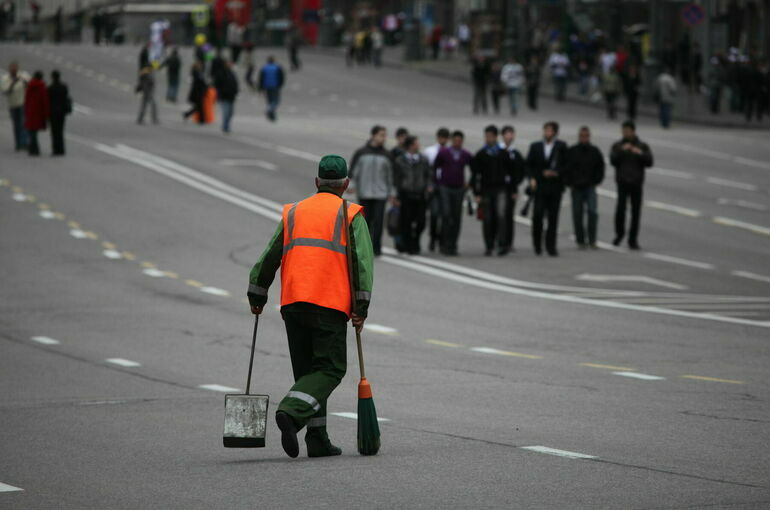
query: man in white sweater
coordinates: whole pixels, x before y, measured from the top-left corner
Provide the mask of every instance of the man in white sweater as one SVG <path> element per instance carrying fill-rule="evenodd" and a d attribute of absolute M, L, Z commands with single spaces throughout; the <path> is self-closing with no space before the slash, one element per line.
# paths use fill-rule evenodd
<path fill-rule="evenodd" d="M 501 80 L 507 89 L 510 103 L 510 111 L 511 115 L 516 115 L 518 110 L 517 105 L 517 97 L 521 89 L 524 85 L 525 77 L 525 71 L 522 65 L 518 63 L 515 57 L 511 57 L 501 70 Z"/>
<path fill-rule="evenodd" d="M 12 121 L 15 144 L 15 151 L 20 151 L 25 150 L 28 144 L 27 135 L 24 125 L 24 106 L 26 87 L 30 77 L 28 73 L 19 70 L 18 63 L 14 61 L 9 64 L 8 71 L 0 80 L 0 89 L 5 97 L 9 111 L 9 115 Z"/>

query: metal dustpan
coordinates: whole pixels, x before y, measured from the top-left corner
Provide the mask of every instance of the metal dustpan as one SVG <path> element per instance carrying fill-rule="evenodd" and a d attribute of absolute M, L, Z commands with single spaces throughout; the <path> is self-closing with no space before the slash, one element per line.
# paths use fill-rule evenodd
<path fill-rule="evenodd" d="M 259 316 L 255 316 L 255 321 L 248 375 L 245 394 L 225 394 L 225 410 L 223 440 L 223 446 L 230 448 L 254 448 L 265 447 L 266 427 L 269 399 L 269 395 L 262 395 L 250 394 L 250 384 L 255 347 L 258 322 Z"/>

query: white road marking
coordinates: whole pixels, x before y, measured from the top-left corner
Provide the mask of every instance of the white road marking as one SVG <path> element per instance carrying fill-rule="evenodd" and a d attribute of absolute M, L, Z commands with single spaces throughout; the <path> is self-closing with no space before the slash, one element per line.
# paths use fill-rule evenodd
<path fill-rule="evenodd" d="M 389 327 L 381 325 L 365 323 L 364 329 L 371 332 L 383 334 L 388 335 L 398 335 L 398 331 L 394 328 Z"/>
<path fill-rule="evenodd" d="M 101 253 L 106 257 L 114 260 L 123 258 L 123 255 L 119 252 L 115 250 L 105 250 Z"/>
<path fill-rule="evenodd" d="M 87 115 L 92 115 L 93 111 L 93 109 L 87 106 L 81 104 L 75 103 L 73 106 L 73 110 L 77 113 Z"/>
<path fill-rule="evenodd" d="M 646 374 L 635 372 L 617 371 L 619 372 L 611 372 L 615 375 L 638 379 L 643 380 L 664 380 L 665 378 L 663 377 Z"/>
<path fill-rule="evenodd" d="M 344 418 L 353 419 L 358 419 L 358 417 L 357 413 L 347 412 L 333 412 L 328 414 Z M 387 422 L 392 420 L 386 418 L 378 417 L 377 420 L 379 422 Z"/>
<path fill-rule="evenodd" d="M 713 222 L 724 226 L 729 226 L 744 229 L 756 233 L 766 235 L 770 235 L 770 228 L 765 227 L 745 222 L 724 217 L 719 216 L 713 218 Z"/>
<path fill-rule="evenodd" d="M 55 345 L 60 344 L 60 341 L 46 336 L 33 336 L 35 337 L 31 337 L 31 340 L 38 343 L 45 345 Z"/>
<path fill-rule="evenodd" d="M 219 392 L 232 393 L 238 392 L 242 391 L 238 388 L 231 387 L 215 384 L 205 384 L 203 385 L 199 385 L 198 388 Z"/>
<path fill-rule="evenodd" d="M 165 277 L 167 276 L 165 272 L 157 269 L 158 268 L 147 268 L 143 270 L 143 273 L 148 276 L 156 278 Z"/>
<path fill-rule="evenodd" d="M 516 352 L 501 350 L 495 348 L 485 347 L 471 347 L 469 350 L 480 353 L 498 355 L 514 357 L 518 357 L 530 359 L 542 359 L 542 356 L 526 354 Z"/>
<path fill-rule="evenodd" d="M 744 278 L 750 279 L 767 283 L 770 283 L 770 276 L 765 276 L 758 274 L 750 272 L 739 270 L 735 270 L 731 272 L 732 275 Z"/>
<path fill-rule="evenodd" d="M 316 163 L 320 160 L 322 156 L 284 146 L 279 145 L 246 137 L 234 137 L 243 143 L 285 154 L 293 156 Z"/>
<path fill-rule="evenodd" d="M 648 200 L 644 203 L 650 208 L 672 212 L 686 216 L 691 217 L 698 217 L 702 216 L 701 212 L 697 210 L 692 209 L 660 202 Z"/>
<path fill-rule="evenodd" d="M 198 290 L 205 293 L 218 296 L 226 297 L 231 295 L 229 291 L 219 288 L 208 286 L 203 286 Z"/>
<path fill-rule="evenodd" d="M 10 485 L 6 484 L 0 482 L 0 492 L 9 492 L 20 491 L 24 491 L 24 489 Z"/>
<path fill-rule="evenodd" d="M 575 276 L 575 279 L 583 281 L 588 281 L 609 282 L 613 281 L 626 282 L 638 282 L 668 288 L 679 290 L 685 290 L 688 288 L 683 285 L 667 281 L 640 275 L 610 275 L 583 273 Z"/>
<path fill-rule="evenodd" d="M 117 365 L 125 367 L 137 367 L 142 365 L 137 362 L 130 360 L 122 358 L 109 358 L 105 360 L 106 362 Z"/>
<path fill-rule="evenodd" d="M 27 200 L 27 196 L 25 194 L 21 193 L 15 193 L 11 196 L 13 200 L 19 202 L 24 202 Z"/>
<path fill-rule="evenodd" d="M 77 239 L 83 239 L 88 237 L 88 235 L 83 230 L 79 229 L 71 229 L 69 233 L 73 237 Z"/>
<path fill-rule="evenodd" d="M 756 185 L 725 179 L 714 177 L 707 177 L 706 181 L 711 184 L 749 191 L 755 191 L 759 188 Z"/>
<path fill-rule="evenodd" d="M 760 211 L 765 211 L 768 209 L 766 205 L 761 204 L 740 199 L 719 198 L 717 202 L 720 205 L 733 205 L 749 209 Z"/>
<path fill-rule="evenodd" d="M 597 187 L 596 189 L 597 193 L 599 196 L 603 196 L 608 198 L 617 199 L 617 192 L 612 190 L 607 189 L 605 188 Z"/>
<path fill-rule="evenodd" d="M 569 451 L 557 449 L 552 448 L 543 446 L 528 446 L 526 447 L 521 447 L 521 449 L 551 455 L 568 458 L 575 459 L 593 459 L 597 458 L 596 456 L 588 455 L 576 452 Z"/>
<path fill-rule="evenodd" d="M 272 163 L 266 161 L 255 159 L 222 159 L 219 163 L 224 166 L 243 167 L 253 167 L 255 166 L 273 172 L 278 170 L 278 166 Z"/>
<path fill-rule="evenodd" d="M 672 263 L 707 270 L 711 270 L 716 269 L 714 265 L 709 263 L 697 261 L 666 255 L 648 252 L 647 252 L 642 255 L 649 259 Z"/>
<path fill-rule="evenodd" d="M 45 219 L 55 219 L 57 215 L 53 212 L 49 210 L 41 210 L 38 215 Z"/>
<path fill-rule="evenodd" d="M 656 167 L 654 167 L 646 171 L 649 173 L 655 174 L 663 176 L 671 177 L 683 179 L 693 179 L 694 177 L 693 173 L 676 170 L 667 169 Z"/>

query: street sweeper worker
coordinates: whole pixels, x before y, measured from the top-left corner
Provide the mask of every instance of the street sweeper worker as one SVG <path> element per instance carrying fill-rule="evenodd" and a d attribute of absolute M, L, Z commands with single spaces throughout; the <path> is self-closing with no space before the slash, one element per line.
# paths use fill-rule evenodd
<path fill-rule="evenodd" d="M 320 160 L 316 181 L 317 193 L 301 201 L 284 206 L 282 219 L 267 247 L 251 271 L 247 296 L 253 314 L 261 314 L 267 301 L 268 290 L 274 279 L 276 271 L 281 267 L 281 312 L 286 328 L 295 383 L 280 403 L 276 415 L 276 422 L 282 433 L 282 447 L 291 458 L 299 455 L 297 432 L 307 426 L 305 439 L 309 457 L 341 455 L 341 450 L 330 442 L 326 428 L 327 399 L 346 373 L 346 336 L 348 319 L 359 332 L 363 326 L 369 306 L 373 281 L 373 249 L 367 224 L 360 205 L 347 203 L 348 225 L 343 229 L 345 214 L 342 195 L 349 185 L 347 164 L 341 156 L 327 155 Z M 348 241 L 352 249 L 352 272 L 355 306 L 352 302 L 346 251 Z"/>

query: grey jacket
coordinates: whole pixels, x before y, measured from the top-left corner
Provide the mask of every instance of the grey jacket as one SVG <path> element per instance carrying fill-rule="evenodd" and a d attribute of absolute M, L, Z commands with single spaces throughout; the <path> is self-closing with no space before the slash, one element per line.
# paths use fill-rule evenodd
<path fill-rule="evenodd" d="M 426 157 L 418 153 L 413 156 L 405 153 L 396 158 L 394 166 L 394 179 L 395 185 L 399 194 L 409 195 L 414 198 L 426 198 L 428 187 L 431 182 L 432 174 L 432 170 Z"/>
<path fill-rule="evenodd" d="M 393 165 L 389 152 L 383 147 L 374 147 L 368 144 L 356 151 L 351 160 L 349 176 L 353 183 L 359 200 L 384 200 L 396 196 L 396 190 L 393 179 Z"/>

